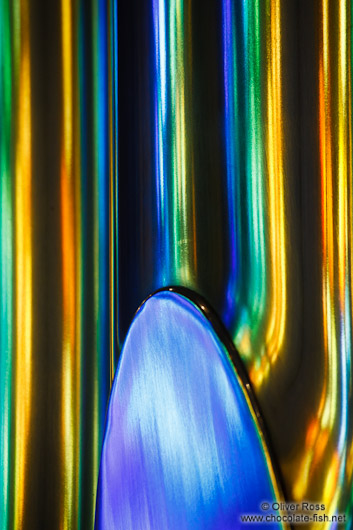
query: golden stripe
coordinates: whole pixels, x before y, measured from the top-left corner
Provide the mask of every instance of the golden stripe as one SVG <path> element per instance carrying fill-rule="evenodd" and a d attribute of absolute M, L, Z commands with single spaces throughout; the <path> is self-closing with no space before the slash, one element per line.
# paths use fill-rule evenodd
<path fill-rule="evenodd" d="M 20 45 L 18 99 L 18 138 L 16 144 L 16 158 L 15 162 L 16 174 L 15 208 L 16 252 L 16 352 L 15 399 L 15 454 L 14 461 L 15 471 L 14 488 L 16 493 L 14 504 L 14 528 L 22 528 L 24 515 L 24 507 L 25 489 L 28 485 L 27 479 L 30 430 L 32 385 L 32 245 L 31 154 L 31 90 L 30 67 L 30 49 L 28 3 L 23 1 L 20 8 Z"/>

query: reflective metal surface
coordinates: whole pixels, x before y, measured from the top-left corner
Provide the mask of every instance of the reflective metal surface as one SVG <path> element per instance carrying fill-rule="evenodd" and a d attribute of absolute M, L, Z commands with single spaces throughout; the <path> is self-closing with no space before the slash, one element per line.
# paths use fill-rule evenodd
<path fill-rule="evenodd" d="M 344 513 L 351 517 L 352 463 L 351 318 L 352 187 L 351 150 L 351 2 L 259 0 L 211 2 L 149 0 L 119 3 L 119 268 L 118 300 L 120 344 L 124 337 L 136 307 L 153 290 L 169 284 L 186 285 L 207 298 L 226 324 L 244 361 L 264 415 L 284 479 L 287 499 L 325 502 L 327 514 Z"/>
<path fill-rule="evenodd" d="M 262 431 L 257 419 L 258 411 L 254 410 L 246 385 L 232 365 L 229 355 L 237 355 L 231 341 L 226 345 L 201 310 L 207 311 L 204 303 L 199 307 L 184 296 L 170 290 L 157 293 L 144 303 L 135 316 L 125 341 L 111 394 L 102 453 L 97 499 L 96 530 L 112 528 L 117 530 L 212 529 L 240 528 L 242 515 L 259 513 L 261 503 L 265 500 L 270 504 L 281 499 Z M 266 528 L 283 528 L 282 524 L 271 522 Z M 254 528 L 264 528 L 261 524 L 255 524 Z"/>
<path fill-rule="evenodd" d="M 352 178 L 352 131 L 351 127 L 352 83 L 351 65 L 352 61 L 351 2 L 321 0 L 302 12 L 301 24 L 304 30 L 302 41 L 303 70 L 307 75 L 302 79 L 301 90 L 303 104 L 302 115 L 303 154 L 302 158 L 304 211 L 307 221 L 303 226 L 304 237 L 314 245 L 306 254 L 306 306 L 312 310 L 310 342 L 306 344 L 305 353 L 313 356 L 311 374 L 316 393 L 305 414 L 305 435 L 301 451 L 297 450 L 291 471 L 293 493 L 296 497 L 321 498 L 330 513 L 346 511 L 352 524 L 352 462 L 353 453 L 352 408 L 352 374 L 351 369 L 352 347 Z"/>
<path fill-rule="evenodd" d="M 110 152 L 112 119 L 111 41 L 112 7 L 103 2 L 53 2 L 0 0 L 0 182 L 1 204 L 0 239 L 1 248 L 0 423 L 0 529 L 68 529 L 93 527 L 98 469 L 106 406 L 110 386 L 109 211 Z"/>
<path fill-rule="evenodd" d="M 106 403 L 119 352 L 137 306 L 154 290 L 171 284 L 182 285 L 202 294 L 216 310 L 239 349 L 264 416 L 284 482 L 287 499 L 325 502 L 328 515 L 344 512 L 351 518 L 353 468 L 351 338 L 352 310 L 352 45 L 350 0 L 243 0 L 150 0 L 88 1 L 0 0 L 0 236 L 1 270 L 0 305 L 0 528 L 91 528 Z"/>

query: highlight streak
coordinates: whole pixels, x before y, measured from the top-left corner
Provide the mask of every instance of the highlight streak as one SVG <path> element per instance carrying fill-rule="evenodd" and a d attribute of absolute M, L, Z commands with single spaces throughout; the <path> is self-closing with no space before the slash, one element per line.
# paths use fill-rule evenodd
<path fill-rule="evenodd" d="M 156 66 L 155 109 L 156 133 L 155 137 L 156 179 L 157 211 L 157 219 L 158 239 L 160 242 L 160 250 L 161 257 L 159 265 L 161 281 L 166 283 L 170 267 L 170 230 L 166 221 L 169 217 L 168 190 L 168 181 L 166 174 L 168 170 L 167 159 L 168 154 L 165 140 L 167 132 L 166 114 L 167 110 L 167 99 L 166 58 L 167 50 L 166 37 L 165 4 L 164 0 L 153 0 L 153 6 L 155 49 L 156 58 L 155 59 Z"/>
<path fill-rule="evenodd" d="M 242 234 L 241 217 L 242 208 L 241 203 L 240 168 L 240 141 L 241 129 L 240 120 L 235 120 L 234 116 L 239 116 L 239 93 L 237 67 L 236 29 L 236 16 L 234 3 L 230 0 L 224 0 L 223 5 L 223 66 L 225 101 L 226 151 L 228 218 L 229 239 L 234 242 L 230 247 L 230 269 L 226 293 L 224 319 L 228 328 L 234 326 L 233 310 L 239 306 L 241 283 L 242 265 L 239 255 L 241 251 L 241 238 Z"/>
<path fill-rule="evenodd" d="M 94 373 L 91 383 L 92 401 L 92 419 L 91 417 L 93 446 L 91 465 L 92 475 L 92 482 L 91 487 L 93 504 L 92 509 L 95 505 L 96 486 L 98 477 L 100 453 L 102 441 L 107 397 L 109 390 L 110 371 L 109 360 L 109 257 L 109 144 L 107 133 L 109 129 L 109 115 L 107 77 L 108 79 L 107 17 L 105 0 L 100 0 L 93 4 L 93 46 L 92 50 L 93 64 L 93 104 L 92 108 L 94 139 L 93 172 L 93 180 L 94 200 L 93 204 L 94 220 L 93 244 L 94 254 L 94 320 L 96 324 L 94 340 L 95 349 L 93 353 Z M 93 526 L 94 508 L 91 521 Z"/>
<path fill-rule="evenodd" d="M 272 280 L 272 297 L 269 321 L 266 336 L 266 353 L 271 363 L 275 362 L 283 344 L 285 330 L 286 310 L 286 266 L 285 243 L 285 216 L 284 191 L 283 150 L 282 86 L 281 59 L 281 23 L 280 0 L 271 0 L 269 7 L 267 51 L 268 63 L 267 93 L 268 119 L 267 131 L 268 161 L 269 214 L 269 236 L 271 252 Z"/>
<path fill-rule="evenodd" d="M 25 503 L 25 489 L 28 485 L 27 478 L 28 469 L 27 465 L 30 434 L 32 381 L 32 234 L 31 217 L 32 213 L 31 156 L 31 85 L 30 62 L 29 9 L 28 1 L 23 1 L 19 7 L 20 52 L 18 89 L 18 137 L 16 146 L 15 165 L 15 231 L 16 261 L 15 265 L 16 283 L 16 351 L 15 400 L 15 443 L 14 454 L 15 477 L 14 528 L 21 528 L 24 515 Z"/>
<path fill-rule="evenodd" d="M 350 60 L 350 43 L 349 39 L 350 15 L 349 2 L 339 0 L 336 11 L 328 0 L 322 0 L 319 69 L 319 121 L 320 143 L 322 248 L 322 293 L 323 327 L 325 351 L 325 376 L 318 410 L 309 427 L 305 453 L 294 490 L 296 497 L 303 498 L 309 494 L 310 482 L 314 474 L 320 470 L 322 478 L 321 498 L 330 514 L 348 509 L 346 505 L 341 505 L 343 487 L 351 482 L 351 477 L 347 477 L 347 436 L 349 421 L 349 393 L 351 386 L 351 318 L 352 312 L 350 264 L 348 250 L 352 242 L 351 237 L 352 216 L 349 199 L 351 177 L 351 125 L 349 121 L 351 101 Z M 337 35 L 332 31 L 331 20 L 337 23 Z M 337 61 L 337 69 L 331 68 Z"/>
<path fill-rule="evenodd" d="M 262 329 L 266 302 L 266 279 L 267 269 L 265 246 L 265 213 L 264 209 L 265 197 L 265 173 L 263 153 L 263 117 L 261 101 L 261 88 L 262 84 L 261 73 L 261 34 L 260 5 L 258 0 L 248 0 L 244 5 L 244 33 L 245 45 L 244 49 L 247 80 L 246 103 L 246 121 L 248 137 L 246 159 L 247 198 L 248 210 L 249 265 L 250 269 L 248 282 L 247 303 L 248 321 L 238 332 L 235 340 L 242 354 L 248 356 L 251 352 L 246 350 L 248 342 L 247 337 L 250 332 L 254 346 L 254 351 Z"/>
<path fill-rule="evenodd" d="M 197 263 L 195 233 L 196 228 L 194 186 L 194 175 L 192 153 L 192 132 L 188 126 L 189 112 L 189 105 L 186 99 L 187 90 L 191 91 L 190 80 L 187 81 L 187 73 L 191 59 L 191 50 L 186 47 L 186 42 L 191 46 L 185 35 L 191 20 L 191 12 L 185 10 L 184 0 L 173 0 L 169 2 L 162 0 L 153 0 L 153 16 L 155 47 L 155 69 L 156 73 L 155 86 L 155 153 L 156 175 L 157 215 L 159 269 L 158 274 L 162 284 L 180 282 L 184 285 L 190 285 L 195 274 Z"/>
<path fill-rule="evenodd" d="M 0 5 L 0 113 L 1 117 L 0 138 L 0 251 L 1 268 L 0 289 L 0 401 L 2 405 L 0 411 L 0 528 L 7 529 L 9 517 L 10 478 L 11 428 L 11 405 L 13 338 L 13 244 L 13 201 L 11 155 L 12 118 L 12 75 L 10 17 L 10 7 L 7 0 L 1 0 Z"/>
<path fill-rule="evenodd" d="M 109 60 L 110 64 L 109 75 L 109 101 L 112 103 L 109 106 L 109 136 L 112 140 L 110 144 L 109 163 L 110 168 L 109 191 L 110 225 L 109 229 L 110 237 L 109 241 L 110 263 L 110 381 L 112 385 L 115 372 L 118 352 L 119 348 L 119 342 L 117 322 L 119 321 L 118 310 L 118 306 L 116 303 L 116 289 L 118 285 L 117 279 L 118 275 L 118 249 L 117 238 L 118 228 L 117 224 L 118 212 L 118 102 L 118 60 L 117 23 L 117 3 L 113 0 L 109 0 L 109 12 L 110 16 L 109 33 Z"/>
<path fill-rule="evenodd" d="M 186 149 L 185 142 L 186 138 L 185 121 L 185 88 L 184 65 L 184 0 L 173 0 L 170 4 L 169 21 L 170 26 L 169 30 L 170 38 L 170 65 L 171 81 L 172 103 L 172 153 L 173 175 L 173 215 L 174 223 L 173 227 L 174 251 L 175 268 L 179 268 L 182 280 L 188 282 L 188 271 L 184 264 L 188 262 L 188 240 L 187 225 L 188 219 L 186 205 Z"/>
<path fill-rule="evenodd" d="M 287 279 L 285 210 L 283 124 L 281 26 L 281 0 L 268 0 L 265 5 L 256 0 L 248 0 L 240 6 L 228 0 L 223 0 L 224 93 L 225 97 L 226 153 L 229 235 L 231 239 L 230 274 L 228 280 L 226 308 L 223 319 L 232 327 L 234 340 L 241 355 L 248 364 L 250 377 L 255 386 L 259 388 L 270 372 L 270 368 L 283 350 L 286 327 L 287 295 Z"/>
<path fill-rule="evenodd" d="M 80 244 L 77 232 L 77 225 L 79 218 L 75 216 L 77 205 L 75 201 L 79 196 L 74 179 L 75 163 L 73 152 L 74 127 L 73 114 L 74 89 L 73 84 L 73 66 L 72 62 L 73 44 L 72 11 L 71 2 L 67 0 L 62 0 L 62 28 L 63 108 L 61 170 L 61 219 L 62 241 L 62 273 L 63 307 L 62 382 L 62 425 L 63 479 L 63 508 L 61 514 L 62 528 L 69 530 L 77 524 L 76 518 L 79 492 L 79 455 L 80 431 L 79 427 L 80 401 L 80 330 L 79 313 L 76 306 L 79 301 L 79 279 L 76 273 L 81 269 L 77 258 L 76 246 Z"/>

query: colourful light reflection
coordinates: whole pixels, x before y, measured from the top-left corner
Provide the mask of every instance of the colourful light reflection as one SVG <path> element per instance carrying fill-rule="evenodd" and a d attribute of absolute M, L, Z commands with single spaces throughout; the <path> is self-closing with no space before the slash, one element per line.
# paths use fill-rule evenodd
<path fill-rule="evenodd" d="M 351 67 L 350 2 L 328 2 L 330 27 L 326 50 L 332 75 L 321 83 L 321 95 L 313 90 L 319 59 L 317 36 L 321 35 L 320 11 L 313 7 L 298 10 L 297 3 L 274 0 L 221 1 L 213 10 L 204 4 L 201 18 L 196 1 L 181 5 L 153 0 L 144 11 L 133 1 L 131 11 L 122 9 L 122 47 L 131 64 L 124 66 L 121 125 L 122 134 L 135 146 L 130 153 L 121 152 L 120 182 L 129 206 L 121 209 L 119 223 L 124 242 L 136 241 L 136 246 L 120 259 L 121 269 L 120 320 L 123 334 L 133 310 L 146 294 L 169 283 L 184 284 L 180 262 L 175 262 L 182 236 L 173 237 L 173 226 L 186 222 L 193 235 L 188 244 L 189 286 L 212 301 L 232 335 L 246 365 L 269 424 L 287 486 L 288 496 L 298 498 L 331 499 L 337 478 L 345 466 L 345 452 L 332 458 L 328 447 L 350 443 L 352 426 L 344 418 L 352 405 L 349 385 L 351 338 L 349 318 L 351 314 L 351 178 Z M 177 103 L 185 101 L 186 160 L 195 160 L 195 175 L 188 166 L 187 178 L 195 177 L 193 192 L 187 193 L 188 211 L 196 214 L 196 229 L 191 227 L 192 214 L 183 218 L 182 202 L 173 209 L 183 168 L 180 162 L 174 174 L 169 160 L 180 160 L 172 140 L 176 131 L 184 130 Z M 323 129 L 322 114 L 330 124 L 324 148 L 332 177 L 318 180 L 318 145 Z M 348 448 L 344 484 L 335 495 L 345 510 L 351 481 L 353 449 Z M 205 134 L 200 125 L 201 117 L 209 112 L 206 102 L 216 107 Z M 150 160 L 153 169 L 145 172 L 145 164 L 134 164 L 133 157 L 139 154 L 143 160 Z M 135 36 L 134 43 L 125 44 L 124 23 Z M 320 184 L 323 190 L 325 215 L 318 213 Z M 215 132 L 221 137 L 220 145 L 213 141 L 209 160 L 206 151 Z M 172 58 L 183 70 L 173 78 Z M 197 269 L 191 259 L 191 245 L 197 250 Z M 319 127 L 314 103 L 321 98 Z M 221 184 L 225 194 L 217 197 L 215 181 Z M 150 88 L 154 105 L 150 115 L 148 111 Z M 123 112 L 131 89 L 131 109 Z M 326 225 L 321 246 L 319 224 Z M 124 185 L 132 170 L 133 185 Z M 211 47 L 206 46 L 212 35 L 217 35 Z M 319 269 L 328 261 L 326 274 Z M 135 8 L 137 22 L 130 22 Z M 322 429 L 321 416 L 329 427 Z M 191 114 L 186 102 L 193 101 Z M 273 411 L 285 419 L 280 423 Z M 182 140 L 176 144 L 182 154 Z M 212 290 L 221 276 L 223 282 Z M 223 216 L 217 226 L 217 213 Z M 348 323 L 338 325 L 339 317 Z M 208 160 L 203 167 L 199 158 Z M 326 296 L 321 303 L 321 290 Z"/>
<path fill-rule="evenodd" d="M 87 98 L 85 83 L 89 81 L 86 60 L 83 50 L 88 40 L 87 29 L 84 23 L 85 15 L 84 7 L 62 0 L 62 38 L 63 84 L 61 200 L 63 313 L 62 392 L 62 434 L 61 445 L 63 454 L 62 479 L 64 485 L 61 509 L 62 527 L 69 529 L 93 524 L 96 486 L 107 396 L 109 391 L 110 362 L 114 357 L 114 352 L 109 352 L 110 309 L 109 304 L 109 212 L 109 194 L 110 149 L 108 134 L 110 126 L 108 104 L 108 14 L 104 1 L 92 5 L 91 51 L 93 71 L 92 76 L 92 100 Z M 92 343 L 87 340 L 87 322 L 89 315 L 86 306 L 88 296 L 87 287 L 92 292 Z M 92 132 L 93 152 L 89 153 L 87 146 L 90 140 L 87 133 L 87 110 L 92 118 Z M 93 214 L 92 233 L 87 232 L 89 211 Z M 90 169 L 87 159 L 90 155 L 93 163 Z M 92 267 L 92 279 L 86 272 Z M 88 254 L 90 247 L 93 255 Z M 86 403 L 86 410 L 81 404 Z"/>
<path fill-rule="evenodd" d="M 267 150 L 268 162 L 269 234 L 272 270 L 272 283 L 271 304 L 269 310 L 269 321 L 267 327 L 265 340 L 266 346 L 266 353 L 271 363 L 275 362 L 282 348 L 284 338 L 287 306 L 286 291 L 286 247 L 284 175 L 283 121 L 281 49 L 281 0 L 272 0 L 269 4 L 269 14 L 267 30 L 267 56 L 268 64 L 267 87 Z"/>
<path fill-rule="evenodd" d="M 94 134 L 94 203 L 94 267 L 95 271 L 94 284 L 94 320 L 97 324 L 95 330 L 96 354 L 94 360 L 96 371 L 91 390 L 93 397 L 92 409 L 94 421 L 93 430 L 92 474 L 96 482 L 99 470 L 100 451 L 103 438 L 103 431 L 106 409 L 106 399 L 109 392 L 110 370 L 109 364 L 107 364 L 109 348 L 109 198 L 109 124 L 108 120 L 111 101 L 107 100 L 108 89 L 107 85 L 108 75 L 108 51 L 107 28 L 108 21 L 105 0 L 99 0 L 93 7 L 93 86 L 94 99 L 93 112 Z M 92 486 L 92 494 L 96 491 Z"/>
<path fill-rule="evenodd" d="M 111 324 L 110 335 L 110 377 L 112 385 L 115 372 L 118 353 L 118 323 L 119 319 L 118 310 L 118 305 L 116 302 L 116 295 L 118 272 L 118 260 L 119 258 L 117 241 L 118 227 L 118 68 L 117 13 L 117 2 L 111 0 L 109 8 L 110 22 L 108 30 L 109 32 L 109 55 L 110 59 L 109 80 L 109 100 L 112 104 L 107 106 L 109 106 L 109 123 L 110 127 L 109 136 L 111 138 L 110 149 L 110 176 L 109 193 L 110 225 L 109 229 L 110 237 L 109 243 L 110 263 L 110 320 Z"/>
<path fill-rule="evenodd" d="M 285 333 L 286 309 L 286 249 L 283 130 L 283 111 L 281 77 L 281 4 L 279 0 L 267 2 L 266 8 L 256 0 L 245 1 L 241 8 L 236 3 L 227 0 L 223 1 L 223 33 L 227 176 L 229 234 L 231 239 L 231 268 L 226 295 L 227 307 L 224 313 L 225 322 L 231 327 L 235 342 L 242 356 L 248 363 L 251 379 L 258 388 L 267 377 L 271 364 L 275 362 L 282 349 Z M 242 206 L 244 194 L 245 189 L 246 207 Z M 245 135 L 245 140 L 240 141 L 240 137 Z"/>
<path fill-rule="evenodd" d="M 347 495 L 346 489 L 352 482 L 352 472 L 349 465 L 348 431 L 351 414 L 349 410 L 351 382 L 351 320 L 352 316 L 350 247 L 352 243 L 352 219 L 351 184 L 352 172 L 351 149 L 351 124 L 349 118 L 351 114 L 351 63 L 350 6 L 348 1 L 340 0 L 335 7 L 326 0 L 321 1 L 321 17 L 318 78 L 321 192 L 322 262 L 322 301 L 325 354 L 325 372 L 319 406 L 308 430 L 305 452 L 295 485 L 294 492 L 298 499 L 310 495 L 314 476 L 320 476 L 321 484 L 320 495 L 330 514 L 345 511 L 352 518 L 345 499 Z"/>
<path fill-rule="evenodd" d="M 16 492 L 14 507 L 14 527 L 19 529 L 23 526 L 26 486 L 28 479 L 28 457 L 32 410 L 31 405 L 32 383 L 32 231 L 31 220 L 32 216 L 31 127 L 31 88 L 30 65 L 29 14 L 29 5 L 25 0 L 18 8 L 17 16 L 20 31 L 17 36 L 19 43 L 18 55 L 15 60 L 18 64 L 18 84 L 16 88 L 18 96 L 18 111 L 17 122 L 18 132 L 15 155 L 15 248 L 16 316 L 15 320 L 16 330 L 16 352 L 15 399 L 15 436 L 14 459 L 14 488 Z"/>
<path fill-rule="evenodd" d="M 240 119 L 234 119 L 235 115 L 239 117 L 239 101 L 240 95 L 237 68 L 237 59 L 236 46 L 237 34 L 240 30 L 236 23 L 235 4 L 230 0 L 224 0 L 223 5 L 223 49 L 225 108 L 225 126 L 227 181 L 228 220 L 229 226 L 229 239 L 234 242 L 230 247 L 230 271 L 227 284 L 225 307 L 223 311 L 225 323 L 228 328 L 234 326 L 234 307 L 238 307 L 241 289 L 242 265 L 239 256 L 241 252 L 241 234 L 242 228 L 241 211 L 240 160 L 240 147 L 241 128 Z"/>
<path fill-rule="evenodd" d="M 208 320 L 195 305 L 182 295 L 165 291 L 155 295 L 144 303 L 135 317 L 125 341 L 111 395 L 101 461 L 96 518 L 96 529 L 176 528 L 181 529 L 236 528 L 241 514 L 258 512 L 261 501 L 273 502 L 279 498 L 278 489 L 264 440 L 246 390 L 229 359 L 228 352 Z M 281 524 L 271 523 L 268 528 L 280 528 Z"/>
<path fill-rule="evenodd" d="M 0 0 L 0 248 L 1 255 L 0 306 L 1 311 L 0 346 L 0 527 L 9 530 L 21 528 L 93 528 L 97 479 L 106 405 L 109 393 L 109 330 L 111 323 L 109 311 L 109 174 L 117 153 L 109 159 L 112 98 L 109 77 L 108 51 L 116 58 L 116 32 L 116 2 L 83 3 L 63 0 L 55 4 L 42 3 L 35 8 L 26 0 Z M 115 40 L 108 40 L 108 27 Z"/>
<path fill-rule="evenodd" d="M 62 419 L 63 483 L 62 520 L 61 524 L 63 529 L 69 529 L 77 525 L 76 512 L 73 508 L 78 505 L 80 458 L 79 448 L 80 444 L 79 414 L 80 406 L 80 362 L 81 353 L 79 312 L 76 305 L 80 303 L 79 260 L 79 253 L 76 248 L 80 249 L 80 233 L 77 229 L 79 225 L 79 218 L 76 217 L 77 207 L 75 200 L 79 201 L 80 196 L 77 192 L 74 178 L 75 172 L 75 162 L 73 153 L 74 129 L 73 114 L 74 94 L 72 54 L 73 48 L 72 8 L 70 1 L 62 0 L 62 19 L 63 105 L 61 176 L 62 261 L 63 315 L 62 376 Z"/>
<path fill-rule="evenodd" d="M 7 0 L 1 0 L 0 5 L 0 113 L 2 123 L 0 129 L 0 219 L 1 274 L 0 285 L 0 401 L 2 405 L 0 411 L 0 527 L 7 529 L 9 516 L 10 480 L 11 420 L 12 359 L 13 351 L 13 246 L 13 208 L 12 204 L 13 196 L 11 177 L 12 172 L 11 163 L 12 108 L 11 47 L 10 22 L 10 6 Z"/>
<path fill-rule="evenodd" d="M 196 272 L 195 215 L 192 146 L 192 131 L 188 121 L 190 102 L 186 100 L 187 92 L 191 87 L 186 78 L 191 68 L 189 47 L 191 43 L 185 36 L 185 32 L 190 31 L 191 20 L 190 13 L 185 9 L 184 0 L 174 0 L 170 2 L 163 0 L 153 0 L 153 27 L 155 43 L 155 120 L 156 124 L 155 145 L 156 175 L 157 225 L 159 234 L 156 252 L 159 257 L 158 274 L 160 283 L 179 282 L 189 286 Z"/>

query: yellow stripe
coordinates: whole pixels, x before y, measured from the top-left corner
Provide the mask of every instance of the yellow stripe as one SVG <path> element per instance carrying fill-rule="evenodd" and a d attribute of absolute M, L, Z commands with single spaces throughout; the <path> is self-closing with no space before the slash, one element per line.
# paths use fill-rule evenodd
<path fill-rule="evenodd" d="M 28 472 L 27 464 L 28 458 L 30 421 L 31 417 L 32 353 L 32 233 L 31 218 L 32 214 L 31 193 L 31 99 L 30 66 L 30 50 L 28 8 L 27 2 L 22 2 L 20 23 L 21 41 L 18 94 L 18 139 L 16 145 L 16 181 L 15 204 L 16 212 L 15 216 L 16 228 L 16 357 L 15 402 L 16 406 L 15 435 L 15 483 L 14 528 L 22 528 L 24 513 L 24 504 L 25 488 L 29 486 L 26 479 Z"/>
<path fill-rule="evenodd" d="M 273 288 L 270 315 L 266 337 L 266 349 L 270 362 L 275 361 L 283 344 L 286 318 L 286 253 L 284 186 L 283 157 L 283 129 L 281 71 L 281 23 L 280 0 L 271 0 L 270 7 L 268 54 L 267 104 L 268 108 L 268 153 L 269 171 L 268 176 L 269 196 L 270 260 Z"/>
<path fill-rule="evenodd" d="M 73 150 L 74 124 L 73 108 L 74 98 L 73 62 L 73 39 L 72 7 L 70 0 L 62 0 L 62 58 L 63 76 L 62 80 L 63 94 L 63 126 L 61 169 L 61 220 L 62 242 L 62 278 L 63 300 L 63 341 L 62 350 L 63 354 L 62 373 L 62 442 L 63 468 L 62 472 L 63 496 L 61 519 L 61 525 L 63 529 L 70 530 L 77 525 L 77 510 L 79 494 L 79 455 L 80 433 L 79 423 L 80 411 L 80 361 L 81 329 L 80 312 L 78 308 L 81 298 L 81 272 L 82 266 L 80 256 L 81 243 L 80 238 L 80 229 L 81 219 L 79 214 L 81 203 L 79 180 L 74 178 L 80 170 L 79 154 L 74 158 Z"/>

